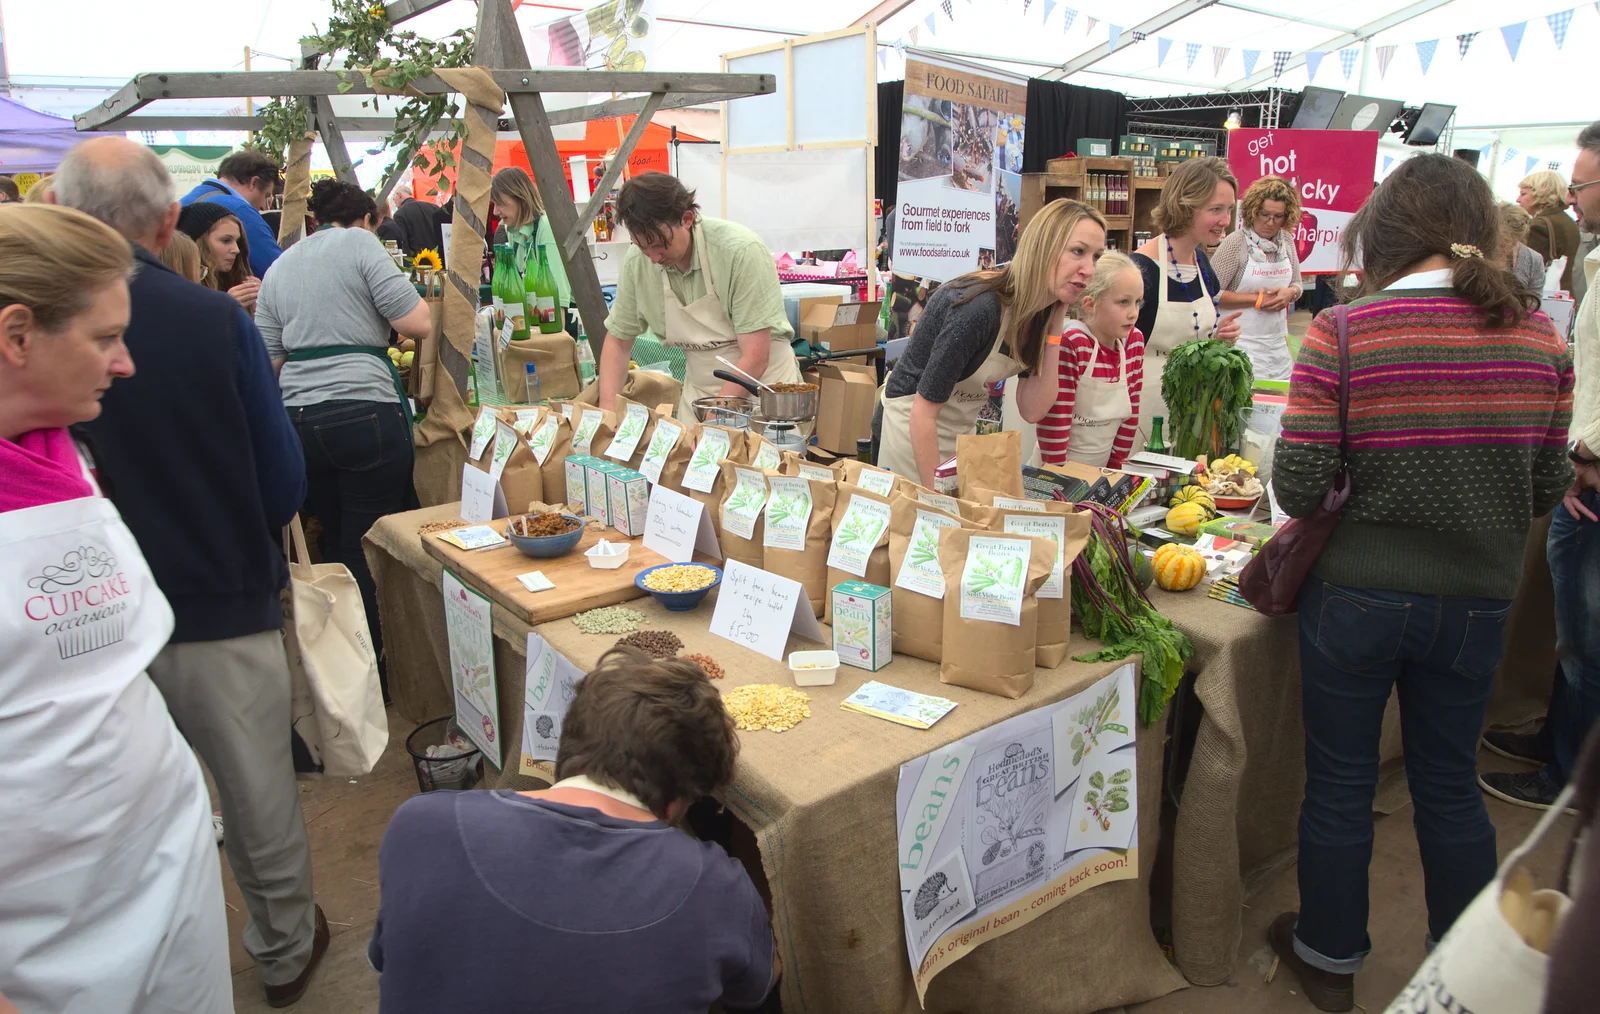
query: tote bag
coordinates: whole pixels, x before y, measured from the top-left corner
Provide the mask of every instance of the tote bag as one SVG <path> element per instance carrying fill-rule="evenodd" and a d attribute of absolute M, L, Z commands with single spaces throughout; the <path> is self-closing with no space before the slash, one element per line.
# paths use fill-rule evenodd
<path fill-rule="evenodd" d="M 288 550 L 290 578 L 284 635 L 292 682 L 292 728 L 309 753 L 313 766 L 326 775 L 353 776 L 369 774 L 388 743 L 388 729 L 376 661 L 359 587 L 347 566 L 338 563 L 311 564 L 301 521 L 296 517 L 285 532 L 285 545 Z"/>
<path fill-rule="evenodd" d="M 1308 516 L 1290 520 L 1255 555 L 1240 574 L 1238 585 L 1240 594 L 1260 613 L 1272 617 L 1295 612 L 1301 586 L 1340 519 L 1340 515 L 1352 489 L 1347 460 L 1349 390 L 1348 305 L 1333 307 L 1337 327 L 1340 367 L 1340 466 L 1322 503 Z"/>
<path fill-rule="evenodd" d="M 1548 950 L 1571 903 L 1569 896 L 1556 890 L 1534 889 L 1532 878 L 1521 862 L 1537 847 L 1571 802 L 1576 788 L 1570 783 L 1525 841 L 1509 855 L 1495 877 L 1459 917 L 1410 981 L 1386 1010 L 1385 1014 L 1459 1014 L 1464 1011 L 1500 1014 L 1539 1014 L 1543 1006 L 1549 961 Z M 1541 942 L 1541 948 L 1529 944 L 1529 938 Z"/>

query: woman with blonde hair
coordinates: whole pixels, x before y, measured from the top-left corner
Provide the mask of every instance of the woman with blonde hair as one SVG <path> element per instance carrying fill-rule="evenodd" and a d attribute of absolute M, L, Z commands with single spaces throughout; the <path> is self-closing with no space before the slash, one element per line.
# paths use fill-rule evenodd
<path fill-rule="evenodd" d="M 174 615 L 121 516 L 96 485 L 92 465 L 67 428 L 99 416 L 103 392 L 135 369 L 122 338 L 131 314 L 128 281 L 135 261 L 127 241 L 111 228 L 80 212 L 59 206 L 21 204 L 0 209 L 0 476 L 0 560 L 7 575 L 0 620 L 0 745 L 7 757 L 7 788 L 0 796 L 0 826 L 10 830 L 0 857 L 0 993 L 22 1011 L 92 1011 L 103 1014 L 167 1011 L 212 1014 L 233 1011 L 226 917 L 208 794 L 197 763 L 146 670 L 174 631 Z"/>
<path fill-rule="evenodd" d="M 1302 210 L 1297 189 L 1283 178 L 1268 175 L 1256 180 L 1243 194 L 1239 228 L 1225 238 L 1211 260 L 1222 287 L 1218 303 L 1224 308 L 1241 310 L 1239 346 L 1251 358 L 1255 378 L 1288 381 L 1293 363 L 1288 347 L 1288 312 L 1304 291 L 1294 237 Z"/>
<path fill-rule="evenodd" d="M 1031 425 L 1042 419 L 1057 400 L 1061 338 L 1068 311 L 1088 286 L 1105 245 L 1105 223 L 1101 213 L 1079 202 L 1062 199 L 1050 203 L 1032 218 L 1020 235 L 1014 258 L 1001 269 L 965 274 L 940 287 L 930 298 L 908 345 L 886 381 L 880 412 L 880 465 L 931 489 L 935 467 L 954 453 L 957 437 L 975 431 L 979 410 L 989 397 L 987 385 L 1020 375 L 1014 400 L 1021 417 Z"/>
<path fill-rule="evenodd" d="M 202 282 L 203 273 L 198 246 L 188 235 L 180 231 L 174 231 L 173 235 L 160 254 L 161 261 L 179 275 L 198 284 Z"/>
<path fill-rule="evenodd" d="M 221 204 L 203 198 L 182 208 L 177 224 L 178 230 L 189 236 L 198 245 L 202 274 L 201 284 L 229 294 L 250 314 L 254 314 L 261 281 L 252 274 L 247 240 L 241 220 Z"/>
<path fill-rule="evenodd" d="M 1141 404 L 1138 440 L 1143 447 L 1152 435 L 1154 417 L 1168 415 L 1160 384 L 1169 353 L 1180 344 L 1209 337 L 1233 343 L 1240 335 L 1239 311 L 1223 316 L 1219 300 L 1222 287 L 1203 247 L 1220 245 L 1229 226 L 1238 185 L 1225 160 L 1208 156 L 1189 160 L 1171 174 L 1153 214 L 1153 223 L 1159 234 L 1136 250 L 1132 257 L 1144 280 L 1143 308 L 1137 326 L 1146 337 L 1144 376 L 1150 379 Z"/>
<path fill-rule="evenodd" d="M 527 172 L 517 167 L 509 167 L 496 173 L 492 180 L 490 194 L 492 203 L 501 220 L 494 238 L 495 244 L 510 244 L 516 271 L 526 273 L 528 259 L 536 247 L 543 250 L 558 291 L 558 305 L 563 309 L 572 305 L 571 287 L 541 199 L 532 179 Z"/>
<path fill-rule="evenodd" d="M 1579 241 L 1578 225 L 1566 212 L 1567 181 L 1558 173 L 1550 170 L 1540 170 L 1526 176 L 1519 184 L 1519 191 L 1516 203 L 1532 216 L 1523 242 L 1542 258 L 1547 269 L 1558 257 L 1566 259 L 1560 282 L 1560 289 L 1571 292 L 1574 265 Z M 1542 291 L 1542 281 L 1535 291 Z"/>
<path fill-rule="evenodd" d="M 1545 266 L 1541 257 L 1524 242 L 1530 223 L 1530 215 L 1517 204 L 1503 201 L 1496 204 L 1502 230 L 1501 263 L 1514 273 L 1523 286 L 1535 293 L 1541 293 L 1545 275 Z"/>

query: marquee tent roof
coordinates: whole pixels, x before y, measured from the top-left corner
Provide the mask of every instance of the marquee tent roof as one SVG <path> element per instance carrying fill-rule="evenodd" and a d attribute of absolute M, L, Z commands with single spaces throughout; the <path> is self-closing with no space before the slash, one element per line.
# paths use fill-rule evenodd
<path fill-rule="evenodd" d="M 24 172 L 48 172 L 54 169 L 65 152 L 80 139 L 70 121 L 38 112 L 8 98 L 0 97 L 0 173 L 9 174 Z"/>

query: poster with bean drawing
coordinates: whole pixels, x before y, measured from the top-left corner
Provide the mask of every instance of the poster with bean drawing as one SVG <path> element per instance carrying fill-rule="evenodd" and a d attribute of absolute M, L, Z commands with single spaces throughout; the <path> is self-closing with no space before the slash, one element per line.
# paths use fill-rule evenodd
<path fill-rule="evenodd" d="M 1101 884 L 1138 877 L 1136 741 L 1131 692 L 1137 678 L 1137 665 L 1128 663 L 1076 695 L 1005 720 L 901 766 L 897 794 L 897 862 L 908 957 L 919 999 L 937 974 L 989 938 L 1011 932 L 1080 893 Z"/>
<path fill-rule="evenodd" d="M 498 701 L 494 667 L 491 604 L 487 597 L 467 586 L 447 568 L 441 577 L 456 725 L 479 749 L 488 763 L 498 770 L 502 767 L 502 747 L 499 724 Z"/>

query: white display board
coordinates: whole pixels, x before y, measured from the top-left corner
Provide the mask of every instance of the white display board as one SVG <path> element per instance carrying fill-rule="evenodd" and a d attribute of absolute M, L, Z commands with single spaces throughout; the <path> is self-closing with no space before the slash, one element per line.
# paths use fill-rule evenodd
<path fill-rule="evenodd" d="M 870 189 L 872 167 L 863 147 L 727 155 L 725 160 L 724 215 L 754 230 L 772 251 L 795 251 L 819 249 L 867 249 L 867 226 L 861 214 L 861 203 Z M 703 208 L 708 207 L 704 193 L 699 196 Z"/>

